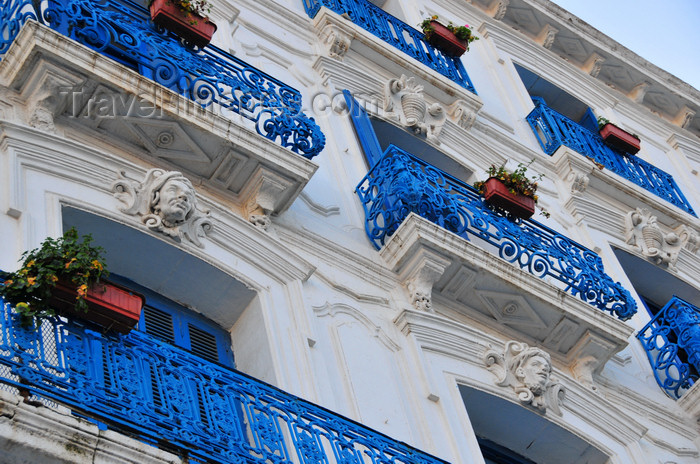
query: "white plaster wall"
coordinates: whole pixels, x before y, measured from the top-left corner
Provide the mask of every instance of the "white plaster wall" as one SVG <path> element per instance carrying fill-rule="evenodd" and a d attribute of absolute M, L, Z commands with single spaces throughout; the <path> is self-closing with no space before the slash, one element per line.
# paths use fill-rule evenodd
<path fill-rule="evenodd" d="M 302 92 L 308 113 L 316 117 L 328 139 L 325 151 L 315 160 L 320 167 L 295 203 L 264 232 L 246 226 L 222 197 L 198 185 L 203 202 L 214 210 L 215 226 L 258 246 L 258 250 L 230 245 L 223 234 L 214 234 L 203 249 L 173 244 L 217 266 L 259 293 L 230 330 L 238 369 L 454 463 L 483 463 L 457 384 L 468 385 L 515 402 L 510 391 L 495 385 L 493 375 L 481 364 L 481 352 L 489 345 L 507 342 L 495 326 L 465 327 L 457 323 L 418 335 L 398 329 L 396 319 L 411 307 L 406 290 L 367 240 L 364 229 L 364 212 L 353 190 L 367 169 L 348 117 L 319 107 L 319 93 L 332 99 L 342 87 L 330 80 L 325 86 L 314 64 L 324 52 L 299 1 L 243 1 L 214 10 L 232 21 L 222 24 L 214 43 Z M 561 203 L 570 196 L 566 180 L 557 178 L 552 159 L 543 154 L 524 119 L 532 105 L 511 63 L 526 63 L 556 83 L 581 92 L 581 99 L 639 131 L 644 141 L 641 157 L 672 173 L 696 209 L 700 209 L 698 177 L 686 168 L 699 165 L 667 142 L 676 130 L 654 116 L 535 44 L 527 41 L 465 1 L 455 16 L 477 27 L 481 38 L 463 60 L 484 105 L 472 130 L 452 129 L 468 150 L 457 154 L 481 176 L 488 160 L 526 162 L 535 157 L 535 168 L 551 178 L 544 186 L 543 201 L 556 215 L 546 223 L 590 247 L 598 247 L 609 275 L 631 288 L 609 245 L 625 246 L 619 217 L 628 205 L 597 195 L 607 229 L 569 212 Z M 70 204 L 139 227 L 134 220 L 120 216 L 109 186 L 121 169 L 139 173 L 152 166 L 87 136 L 78 143 L 28 128 L 16 111 L 1 104 L 0 149 L 0 269 L 14 269 L 22 250 L 36 246 L 46 235 L 57 235 L 61 231 L 60 204 Z M 656 386 L 644 352 L 633 337 L 628 346 L 596 376 L 596 392 L 585 390 L 566 366 L 555 366 L 555 372 L 572 391 L 574 400 L 563 403 L 564 415 L 550 420 L 610 454 L 612 463 L 693 462 L 700 458 L 697 424 Z M 446 11 L 444 2 L 424 2 L 410 6 L 387 0 L 388 10 L 414 21 L 425 13 Z M 627 323 L 637 330 L 649 319 L 641 313 Z M 621 410 L 632 419 L 627 426 L 613 419 Z M 281 277 L 278 269 L 289 265 L 301 269 Z M 445 151 L 458 152 L 461 147 L 446 144 Z M 437 308 L 437 313 L 450 314 L 447 308 Z M 698 148 L 700 142 L 691 138 L 690 145 Z M 623 441 L 635 435 L 638 441 Z"/>

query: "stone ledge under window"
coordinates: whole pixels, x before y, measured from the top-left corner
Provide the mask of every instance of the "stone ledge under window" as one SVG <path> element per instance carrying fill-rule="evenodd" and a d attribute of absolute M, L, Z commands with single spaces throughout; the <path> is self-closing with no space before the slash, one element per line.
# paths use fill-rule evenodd
<path fill-rule="evenodd" d="M 415 307 L 423 310 L 439 312 L 433 302 L 506 335 L 542 347 L 554 357 L 572 369 L 576 377 L 585 382 L 590 382 L 593 373 L 598 372 L 613 355 L 626 347 L 633 328 L 546 281 L 522 270 L 466 240 L 412 213 L 405 220 L 380 251 L 381 256 L 408 289 Z"/>
<path fill-rule="evenodd" d="M 3 451 L 2 463 L 6 463 L 49 462 L 59 464 L 82 464 L 105 463 L 125 464 L 137 462 L 144 464 L 179 464 L 183 462 L 179 457 L 148 445 L 142 442 L 110 430 L 99 430 L 97 425 L 64 412 L 43 406 L 26 403 L 21 397 L 5 391 L 0 391 L 0 447 Z"/>
<path fill-rule="evenodd" d="M 41 131 L 78 139 L 94 146 L 108 144 L 110 149 L 164 168 L 181 171 L 192 179 L 223 194 L 243 216 L 276 215 L 286 210 L 300 193 L 319 166 L 258 134 L 250 122 L 234 113 L 220 114 L 168 89 L 100 54 L 34 21 L 29 21 L 20 32 L 12 46 L 0 62 L 0 82 L 8 88 L 7 95 L 18 107 L 18 113 L 24 112 L 27 124 Z"/>

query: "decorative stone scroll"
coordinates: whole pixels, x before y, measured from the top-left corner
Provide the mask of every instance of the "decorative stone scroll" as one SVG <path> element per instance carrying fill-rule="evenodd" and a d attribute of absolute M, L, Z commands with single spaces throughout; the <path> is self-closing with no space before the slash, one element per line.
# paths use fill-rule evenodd
<path fill-rule="evenodd" d="M 527 344 L 514 341 L 508 341 L 502 353 L 490 347 L 484 354 L 484 361 L 487 368 L 497 376 L 496 385 L 504 387 L 511 387 L 521 403 L 537 408 L 544 412 L 548 408 L 557 415 L 561 415 L 560 405 L 565 395 L 564 387 L 558 382 L 551 378 L 552 369 L 550 355 L 540 348 L 531 347 Z"/>
<path fill-rule="evenodd" d="M 127 206 L 118 208 L 123 212 L 130 215 L 140 216 L 142 222 L 147 228 L 167 235 L 179 242 L 183 237 L 200 247 L 204 246 L 200 241 L 212 228 L 212 224 L 209 218 L 209 212 L 199 210 L 193 185 L 182 173 L 175 171 L 165 171 L 161 169 L 151 169 L 146 174 L 142 182 L 134 181 L 126 178 L 125 174 L 121 172 L 121 178 L 113 183 L 112 188 L 115 197 Z"/>
<path fill-rule="evenodd" d="M 427 104 L 423 94 L 423 86 L 416 83 L 413 77 L 409 78 L 403 75 L 398 79 L 390 79 L 385 86 L 385 103 L 384 108 L 386 117 L 393 120 L 406 127 L 412 129 L 414 133 L 425 136 L 429 141 L 439 144 L 437 138 L 446 120 L 446 110 L 440 103 Z"/>
<path fill-rule="evenodd" d="M 657 217 L 652 215 L 647 208 L 638 208 L 628 213 L 625 218 L 626 242 L 650 260 L 658 265 L 664 265 L 674 268 L 681 249 L 685 247 L 692 252 L 696 252 L 700 246 L 700 238 L 696 232 L 685 225 L 666 231 L 657 223 Z"/>

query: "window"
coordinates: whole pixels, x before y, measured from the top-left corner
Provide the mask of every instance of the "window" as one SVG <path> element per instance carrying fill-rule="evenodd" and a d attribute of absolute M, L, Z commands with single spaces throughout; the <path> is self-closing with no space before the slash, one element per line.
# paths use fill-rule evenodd
<path fill-rule="evenodd" d="M 208 361 L 218 363 L 231 368 L 235 367 L 232 353 L 229 333 L 212 321 L 159 294 L 126 279 L 111 275 L 110 279 L 122 284 L 144 295 L 146 300 L 138 326 L 138 330 L 146 333 L 162 341 L 181 348 Z"/>

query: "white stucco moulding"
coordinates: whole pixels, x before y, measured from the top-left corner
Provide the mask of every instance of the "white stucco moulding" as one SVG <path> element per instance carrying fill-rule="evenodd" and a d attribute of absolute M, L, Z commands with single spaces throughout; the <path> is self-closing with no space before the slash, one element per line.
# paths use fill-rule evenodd
<path fill-rule="evenodd" d="M 252 211 L 274 216 L 286 210 L 300 193 L 319 165 L 261 136 L 240 117 L 229 118 L 208 110 L 100 54 L 34 21 L 28 21 L 0 63 L 0 79 L 8 83 L 26 101 L 42 101 L 41 86 L 26 84 L 46 81 L 44 75 L 50 71 L 53 81 L 59 80 L 58 72 L 65 74 L 61 82 L 68 83 L 83 92 L 93 89 L 102 94 L 111 91 L 118 95 L 138 96 L 140 103 L 148 105 L 161 114 L 161 118 L 142 118 L 137 125 L 131 116 L 118 114 L 108 123 L 121 125 L 105 127 L 99 132 L 94 132 L 95 119 L 71 117 L 71 127 L 95 136 L 107 137 L 110 142 L 149 164 L 182 172 L 195 183 L 223 195 L 241 215 L 247 216 Z M 180 137 L 191 144 L 191 151 L 171 151 L 167 149 L 138 150 L 136 142 L 143 144 L 144 134 L 133 132 L 140 126 L 152 126 L 156 137 Z M 84 108 L 71 108 L 70 90 L 62 101 L 52 105 L 54 119 L 67 118 L 61 112 L 79 114 Z M 275 200 L 270 202 L 269 189 L 260 187 L 260 178 L 275 179 Z M 50 67 L 51 62 L 66 63 L 63 68 Z M 122 132 L 114 134 L 113 127 L 119 128 Z"/>
<path fill-rule="evenodd" d="M 476 245 L 416 215 L 412 212 L 387 241 L 379 253 L 390 268 L 397 273 L 407 289 L 415 272 L 407 272 L 411 264 L 420 263 L 416 256 L 440 257 L 445 270 L 441 276 L 438 272 L 422 273 L 424 288 L 427 276 L 433 279 L 431 309 L 440 312 L 434 303 L 438 292 L 440 301 L 468 317 L 473 318 L 495 330 L 546 349 L 551 356 L 571 368 L 576 378 L 588 382 L 614 354 L 626 347 L 633 330 L 631 326 L 550 284 L 485 251 Z M 459 268 L 471 269 L 476 276 L 464 293 L 469 295 L 469 304 L 445 291 L 450 284 L 449 279 L 459 272 Z M 494 303 L 507 309 L 516 301 L 513 312 L 521 318 L 506 314 L 498 321 L 479 294 L 488 294 L 489 288 L 501 297 Z M 523 308 L 517 302 L 517 296 L 522 296 L 529 307 Z M 543 323 L 532 323 L 539 318 Z M 450 263 L 445 266 L 445 258 Z"/>

